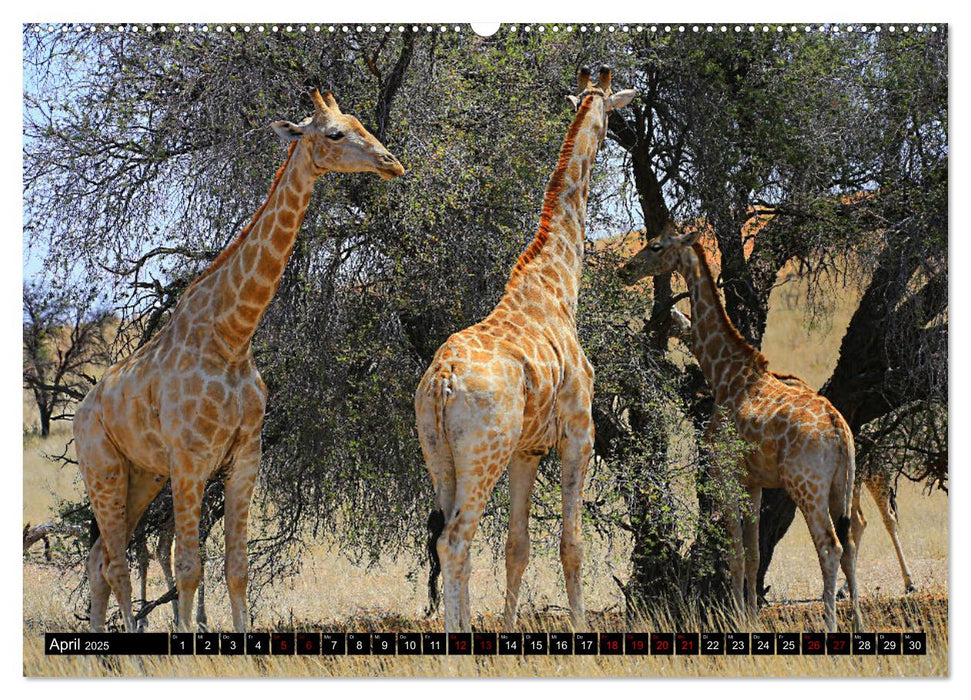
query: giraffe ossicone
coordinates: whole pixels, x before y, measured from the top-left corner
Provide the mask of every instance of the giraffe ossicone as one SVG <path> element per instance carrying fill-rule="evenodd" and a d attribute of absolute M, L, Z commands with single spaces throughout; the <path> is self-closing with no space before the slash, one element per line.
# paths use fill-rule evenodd
<path fill-rule="evenodd" d="M 435 489 L 437 508 L 429 518 L 432 570 L 429 581 L 430 611 L 437 605 L 436 580 L 439 568 L 443 576 L 445 631 L 471 630 L 469 587 L 471 543 L 484 508 L 504 468 L 509 470 L 510 519 L 506 553 L 507 588 L 503 628 L 512 630 L 516 620 L 520 585 L 529 554 L 528 522 L 531 496 L 540 458 L 555 447 L 562 461 L 561 485 L 563 521 L 560 549 L 573 627 L 581 631 L 585 626 L 580 570 L 582 493 L 587 465 L 593 453 L 594 428 L 591 413 L 594 371 L 578 341 L 575 318 L 582 267 L 587 194 L 595 155 L 606 134 L 608 113 L 629 103 L 636 93 L 631 90 L 611 92 L 611 69 L 602 66 L 594 83 L 588 68 L 579 71 L 579 94 L 570 99 L 576 110 L 545 193 L 538 229 L 531 244 L 515 264 L 501 300 L 484 320 L 449 337 L 439 349 L 414 394 L 417 425 L 424 459 Z"/>
<path fill-rule="evenodd" d="M 308 206 L 314 182 L 326 172 L 373 172 L 386 179 L 402 175 L 405 169 L 354 116 L 342 114 L 332 95 L 311 91 L 314 114 L 298 124 L 277 120 L 271 127 L 290 144 L 286 160 L 277 172 L 267 198 L 249 223 L 182 295 L 164 328 L 131 355 L 110 368 L 79 405 L 73 423 L 79 466 L 92 507 L 99 536 L 93 542 L 87 565 L 91 594 L 90 625 L 96 631 L 103 630 L 110 593 L 115 593 L 127 632 L 135 631 L 126 548 L 140 517 L 167 481 L 171 478 L 175 529 L 175 567 L 180 629 L 191 629 L 193 599 L 200 580 L 199 527 L 205 481 L 219 473 L 225 485 L 226 578 L 235 630 L 246 630 L 247 528 L 249 507 L 261 455 L 261 433 L 267 392 L 254 362 L 250 342 L 259 322 L 276 292 Z"/>
<path fill-rule="evenodd" d="M 690 346 L 713 393 L 715 402 L 712 430 L 723 420 L 733 423 L 738 434 L 751 447 L 742 458 L 741 483 L 746 492 L 751 512 L 744 517 L 737 505 L 722 503 L 734 548 L 729 557 L 733 592 L 736 604 L 754 619 L 757 613 L 756 579 L 759 563 L 758 530 L 762 487 L 784 488 L 803 513 L 816 549 L 822 574 L 825 623 L 828 631 L 836 631 L 835 595 L 838 568 L 843 567 L 852 600 L 854 630 L 862 629 L 856 577 L 857 546 L 854 501 L 855 454 L 853 436 L 847 423 L 831 403 L 799 379 L 778 375 L 768 370 L 766 358 L 746 342 L 732 324 L 722 304 L 703 247 L 697 243 L 698 232 L 679 235 L 669 222 L 658 238 L 649 243 L 620 269 L 621 279 L 630 285 L 642 278 L 677 271 L 687 283 L 692 312 Z M 728 479 L 736 477 L 731 470 L 716 470 L 715 478 Z"/>

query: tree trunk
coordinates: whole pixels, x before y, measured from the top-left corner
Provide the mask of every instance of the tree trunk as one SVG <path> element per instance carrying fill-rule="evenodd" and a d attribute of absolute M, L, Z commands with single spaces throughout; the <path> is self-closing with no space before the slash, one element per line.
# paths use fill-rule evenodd
<path fill-rule="evenodd" d="M 40 426 L 40 435 L 42 438 L 46 438 L 50 435 L 51 418 L 52 412 L 44 406 L 39 406 Z"/>
<path fill-rule="evenodd" d="M 631 557 L 631 576 L 624 590 L 627 603 L 628 622 L 642 609 L 670 605 L 671 612 L 676 612 L 681 579 L 682 561 L 680 554 L 681 544 L 676 532 L 675 505 L 673 501 L 671 485 L 665 477 L 667 464 L 668 444 L 667 424 L 663 416 L 656 412 L 632 411 L 630 417 L 631 429 L 640 436 L 646 436 L 652 450 L 645 473 L 635 480 L 629 504 L 633 541 Z"/>
<path fill-rule="evenodd" d="M 901 304 L 901 300 L 908 293 L 912 275 L 918 264 L 918 257 L 907 252 L 910 243 L 906 236 L 891 241 L 881 254 L 871 280 L 842 340 L 838 362 L 831 376 L 819 393 L 831 401 L 847 422 L 855 438 L 863 426 L 911 401 L 923 398 L 914 387 L 904 387 L 895 378 L 891 354 L 902 362 L 920 356 L 922 336 L 915 332 L 891 340 L 888 336 L 890 314 L 900 314 L 900 307 L 907 305 L 927 305 L 926 312 L 915 317 L 915 322 L 922 326 L 928 317 L 933 317 L 947 301 L 946 292 L 939 291 L 936 279 Z M 788 530 L 795 516 L 795 505 L 783 489 L 765 489 L 763 493 L 760 515 L 759 545 L 761 558 L 756 588 L 762 596 L 766 592 L 765 577 L 776 546 Z"/>
<path fill-rule="evenodd" d="M 668 446 L 667 426 L 662 416 L 655 412 L 647 414 L 632 410 L 629 418 L 632 432 L 646 438 L 652 452 L 646 476 L 638 481 L 629 503 L 633 540 L 631 559 L 632 569 L 630 578 L 624 589 L 629 615 L 648 605 L 676 602 L 677 596 L 670 595 L 678 590 L 684 563 L 680 554 L 680 541 L 677 536 L 672 491 L 666 478 Z M 611 115 L 610 124 L 614 136 L 632 156 L 634 181 L 645 224 L 645 233 L 648 238 L 658 235 L 670 220 L 670 213 L 665 203 L 660 183 L 652 166 L 650 154 L 650 134 L 646 134 L 644 110 L 636 106 L 634 124 L 626 121 L 616 113 Z M 666 352 L 670 325 L 671 278 L 669 274 L 653 278 L 653 308 L 643 331 L 643 351 L 654 357 Z M 669 513 L 668 517 L 658 518 L 657 513 Z"/>

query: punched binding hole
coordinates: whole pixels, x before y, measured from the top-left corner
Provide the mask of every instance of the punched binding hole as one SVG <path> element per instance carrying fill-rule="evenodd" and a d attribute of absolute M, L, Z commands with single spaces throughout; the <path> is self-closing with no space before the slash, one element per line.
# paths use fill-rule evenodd
<path fill-rule="evenodd" d="M 474 32 L 481 37 L 489 37 L 495 34 L 500 28 L 500 23 L 473 23 L 469 25 Z"/>

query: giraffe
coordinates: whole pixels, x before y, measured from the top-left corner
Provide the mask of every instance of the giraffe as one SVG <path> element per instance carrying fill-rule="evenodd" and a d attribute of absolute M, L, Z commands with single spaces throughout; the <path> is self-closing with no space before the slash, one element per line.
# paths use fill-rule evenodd
<path fill-rule="evenodd" d="M 469 595 L 470 545 L 487 501 L 504 468 L 508 466 L 510 497 L 509 533 L 506 548 L 507 590 L 504 615 L 505 630 L 515 625 L 520 585 L 529 554 L 528 522 L 531 494 L 540 458 L 554 447 L 561 458 L 563 522 L 560 549 L 573 626 L 582 630 L 585 621 L 580 574 L 581 552 L 580 508 L 586 468 L 592 455 L 594 431 L 591 413 L 593 370 L 578 341 L 575 321 L 582 264 L 587 193 L 595 155 L 606 134 L 608 113 L 632 101 L 635 91 L 610 92 L 611 70 L 603 65 L 594 83 L 589 68 L 579 71 L 579 96 L 567 95 L 576 110 L 547 187 L 536 235 L 513 269 L 500 302 L 484 320 L 449 337 L 438 350 L 415 392 L 415 408 L 421 448 L 436 494 L 437 507 L 429 518 L 432 573 L 430 578 L 431 610 L 437 602 L 435 587 L 439 564 L 443 575 L 445 631 L 471 630 Z"/>
<path fill-rule="evenodd" d="M 899 526 L 893 488 L 885 474 L 878 471 L 864 471 L 857 474 L 853 493 L 852 538 L 859 553 L 863 532 L 868 525 L 860 504 L 862 487 L 866 487 L 872 497 L 894 547 L 903 580 L 905 593 L 912 593 L 915 588 L 899 537 Z M 674 325 L 674 335 L 690 347 L 691 341 L 691 320 L 677 308 L 671 307 L 671 314 Z M 771 374 L 784 383 L 798 389 L 815 393 L 814 389 L 804 380 L 796 375 L 770 371 Z"/>
<path fill-rule="evenodd" d="M 621 279 L 630 285 L 645 276 L 679 272 L 688 287 L 693 316 L 691 348 L 713 392 L 716 408 L 711 424 L 732 421 L 740 437 L 752 446 L 743 459 L 739 476 L 751 510 L 744 521 L 737 509 L 722 503 L 735 546 L 729 557 L 734 602 L 754 620 L 757 611 L 756 580 L 759 558 L 758 521 L 762 487 L 784 487 L 805 516 L 816 550 L 822 574 L 825 624 L 828 631 L 836 631 L 835 599 L 837 570 L 842 566 L 850 589 L 854 629 L 861 629 L 855 566 L 856 544 L 850 532 L 855 466 L 853 435 L 844 419 L 829 402 L 802 383 L 787 383 L 768 371 L 766 358 L 747 343 L 728 320 L 697 233 L 678 235 L 669 222 L 659 236 L 628 261 L 620 270 Z M 726 474 L 715 474 L 715 478 L 731 478 Z"/>
<path fill-rule="evenodd" d="M 149 549 L 147 536 L 143 533 L 140 537 L 136 527 L 133 545 L 134 555 L 140 587 L 140 601 L 143 607 L 148 604 L 147 592 L 149 564 L 152 559 L 157 560 L 166 584 L 166 590 L 170 591 L 177 588 L 172 566 L 172 547 L 175 536 L 175 520 L 169 492 L 165 508 L 169 514 L 159 528 L 155 550 Z M 205 605 L 205 570 L 206 558 L 203 551 L 209 530 L 203 526 L 200 541 L 200 578 L 197 590 L 196 619 L 200 630 L 206 629 L 208 618 Z M 172 600 L 174 626 L 178 629 L 179 623 L 178 597 Z M 143 632 L 148 626 L 147 618 L 140 615 L 137 617 L 136 629 Z M 211 529 L 212 515 L 208 521 Z"/>
<path fill-rule="evenodd" d="M 183 294 L 164 328 L 133 354 L 110 368 L 79 405 L 74 422 L 78 461 L 100 535 L 93 543 L 87 566 L 91 592 L 90 625 L 95 632 L 103 629 L 109 593 L 115 592 L 127 632 L 134 631 L 126 547 L 142 514 L 166 482 L 171 479 L 175 526 L 175 573 L 178 591 L 179 629 L 189 631 L 192 620 L 192 602 L 200 579 L 199 524 L 206 479 L 218 473 L 225 483 L 225 569 L 234 627 L 239 632 L 246 631 L 247 527 L 249 504 L 259 464 L 266 389 L 255 365 L 250 344 L 257 325 L 276 292 L 310 200 L 313 183 L 326 172 L 375 172 L 385 180 L 404 174 L 401 164 L 353 116 L 343 114 L 332 94 L 311 91 L 315 113 L 298 124 L 279 120 L 269 126 L 289 144 L 287 158 L 276 174 L 267 197 L 250 222 Z"/>

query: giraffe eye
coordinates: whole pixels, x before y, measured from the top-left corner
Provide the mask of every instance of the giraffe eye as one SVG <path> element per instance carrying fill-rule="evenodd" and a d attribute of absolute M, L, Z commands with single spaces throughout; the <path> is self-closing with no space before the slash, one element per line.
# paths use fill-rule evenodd
<path fill-rule="evenodd" d="M 650 250 L 654 252 L 659 252 L 662 250 L 662 246 L 657 243 L 653 243 L 655 244 L 650 245 Z"/>
<path fill-rule="evenodd" d="M 331 139 L 329 140 L 337 141 L 344 138 L 344 133 L 340 131 L 336 131 L 325 134 L 326 138 Z"/>

